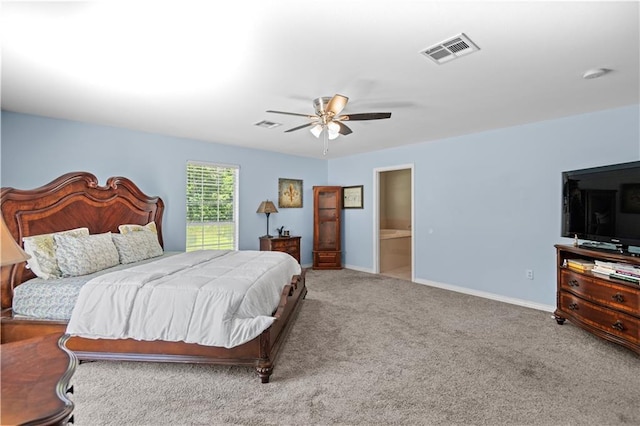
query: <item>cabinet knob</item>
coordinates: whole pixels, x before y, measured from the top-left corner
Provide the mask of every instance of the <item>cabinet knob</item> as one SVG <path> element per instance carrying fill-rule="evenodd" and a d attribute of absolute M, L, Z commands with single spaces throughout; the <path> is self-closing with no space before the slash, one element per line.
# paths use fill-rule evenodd
<path fill-rule="evenodd" d="M 572 279 L 567 283 L 572 287 L 579 287 L 579 281 L 576 279 Z"/>
<path fill-rule="evenodd" d="M 617 293 L 613 295 L 612 298 L 614 300 L 617 302 L 621 303 L 625 301 L 624 295 L 620 293 Z"/>
<path fill-rule="evenodd" d="M 612 328 L 617 329 L 615 330 L 621 331 L 625 330 L 623 323 L 619 320 L 612 324 Z"/>
<path fill-rule="evenodd" d="M 569 309 L 573 311 L 578 310 L 578 304 L 574 302 L 575 303 L 571 303 L 568 305 Z"/>

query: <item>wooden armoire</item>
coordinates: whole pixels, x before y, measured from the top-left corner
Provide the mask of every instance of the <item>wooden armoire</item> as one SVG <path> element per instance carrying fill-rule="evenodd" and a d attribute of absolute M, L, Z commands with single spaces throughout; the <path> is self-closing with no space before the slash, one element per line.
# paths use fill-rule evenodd
<path fill-rule="evenodd" d="M 313 269 L 342 269 L 341 235 L 342 187 L 338 186 L 313 186 L 314 216 L 313 257 Z"/>

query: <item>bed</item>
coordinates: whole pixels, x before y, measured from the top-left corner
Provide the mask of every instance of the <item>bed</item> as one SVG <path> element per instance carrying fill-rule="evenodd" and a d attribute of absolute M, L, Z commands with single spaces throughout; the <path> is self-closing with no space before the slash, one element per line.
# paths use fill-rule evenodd
<path fill-rule="evenodd" d="M 158 242 L 162 246 L 162 219 L 164 207 L 162 199 L 146 195 L 129 179 L 122 177 L 110 177 L 104 186 L 100 186 L 95 176 L 86 172 L 73 172 L 64 175 L 37 189 L 29 190 L 2 188 L 0 198 L 2 216 L 11 234 L 18 243 L 22 245 L 23 238 L 87 227 L 90 234 L 118 233 L 121 224 L 147 226 L 154 224 Z M 169 340 L 141 340 L 129 337 L 111 338 L 81 337 L 75 333 L 65 344 L 80 360 L 107 360 L 198 363 L 253 366 L 262 383 L 268 383 L 278 354 L 306 294 L 304 270 L 298 269 L 299 273 L 282 279 L 280 295 L 276 295 L 276 307 L 272 313 L 270 325 L 256 336 L 241 344 L 229 347 Z M 26 262 L 2 268 L 0 295 L 2 309 L 1 326 L 2 343 L 53 333 L 66 334 L 69 321 L 65 319 L 44 319 L 16 314 L 12 311 L 14 295 L 25 282 L 30 283 L 36 278 L 32 270 L 26 268 Z"/>

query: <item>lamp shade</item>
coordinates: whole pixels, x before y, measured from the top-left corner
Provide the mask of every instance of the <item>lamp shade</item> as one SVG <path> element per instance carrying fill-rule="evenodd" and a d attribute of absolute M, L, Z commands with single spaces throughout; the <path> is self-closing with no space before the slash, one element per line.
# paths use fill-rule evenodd
<path fill-rule="evenodd" d="M 269 213 L 267 214 L 273 213 L 277 213 L 278 211 L 272 201 L 266 200 L 267 201 L 262 201 L 257 210 L 256 213 Z"/>
<path fill-rule="evenodd" d="M 323 130 L 323 126 L 319 124 L 315 124 L 310 130 L 311 133 L 318 139 Z"/>
<path fill-rule="evenodd" d="M 25 252 L 22 249 L 13 238 L 6 225 L 3 218 L 0 218 L 1 223 L 0 232 L 0 266 L 6 266 L 16 264 L 25 261 L 31 257 Z"/>

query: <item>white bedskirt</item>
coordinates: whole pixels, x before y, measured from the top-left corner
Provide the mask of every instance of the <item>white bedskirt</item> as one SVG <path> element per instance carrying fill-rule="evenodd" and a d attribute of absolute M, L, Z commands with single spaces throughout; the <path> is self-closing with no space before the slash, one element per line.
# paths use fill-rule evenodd
<path fill-rule="evenodd" d="M 292 277 L 301 273 L 300 266 L 295 259 L 286 253 L 259 251 L 226 251 L 204 250 L 183 253 L 153 262 L 96 277 L 82 287 L 67 328 L 67 334 L 88 338 L 178 341 L 230 348 L 252 340 L 269 327 L 274 321 L 273 313 L 277 307 L 283 287 L 290 282 Z"/>

